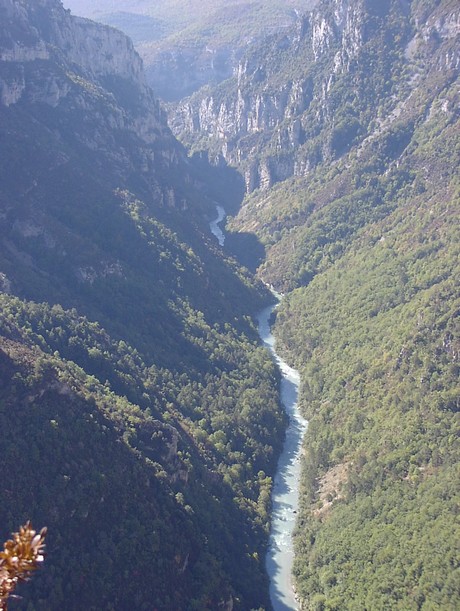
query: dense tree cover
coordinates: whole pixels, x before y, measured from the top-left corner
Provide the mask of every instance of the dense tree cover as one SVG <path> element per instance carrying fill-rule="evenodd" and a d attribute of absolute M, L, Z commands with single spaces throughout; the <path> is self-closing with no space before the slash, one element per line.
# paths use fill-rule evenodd
<path fill-rule="evenodd" d="M 348 254 L 308 286 L 289 295 L 279 313 L 277 323 L 280 340 L 303 371 L 302 406 L 310 420 L 306 443 L 303 507 L 297 534 L 296 580 L 300 593 L 312 608 L 368 607 L 412 609 L 455 608 L 459 605 L 458 568 L 455 558 L 460 532 L 458 521 L 459 408 L 458 363 L 459 338 L 458 196 L 450 203 L 418 202 L 402 208 L 385 223 L 370 229 Z M 329 480 L 338 464 L 344 468 L 341 478 Z"/>
<path fill-rule="evenodd" d="M 2 523 L 7 530 L 13 521 L 28 515 L 39 521 L 46 520 L 50 530 L 50 550 L 47 573 L 32 585 L 29 608 L 126 608 L 151 608 L 152 599 L 158 608 L 213 608 L 221 598 L 235 596 L 235 604 L 258 606 L 263 599 L 264 579 L 260 565 L 267 531 L 271 479 L 264 474 L 272 472 L 277 451 L 274 433 L 279 437 L 284 425 L 278 409 L 275 368 L 263 350 L 252 340 L 243 340 L 230 326 L 222 333 L 207 326 L 202 316 L 190 321 L 196 339 L 215 366 L 214 371 L 194 369 L 193 375 L 144 364 L 139 352 L 123 342 L 115 342 L 96 324 L 54 305 L 28 303 L 2 294 L 2 467 L 7 474 L 3 479 Z M 82 578 L 85 582 L 84 594 L 80 591 Z"/>
<path fill-rule="evenodd" d="M 231 192 L 236 182 L 223 171 L 215 173 L 204 158 L 192 160 L 174 139 L 154 98 L 135 69 L 137 58 L 120 34 L 86 22 L 74 22 L 58 1 L 7 3 L 0 1 L 0 8 L 9 18 L 0 20 L 0 44 L 17 50 L 11 60 L 0 62 L 1 92 L 15 93 L 8 103 L 0 99 L 0 393 L 1 535 L 5 537 L 27 519 L 49 527 L 47 568 L 10 605 L 30 609 L 213 609 L 232 602 L 236 610 L 268 606 L 268 589 L 263 560 L 267 539 L 271 480 L 285 425 L 278 399 L 278 377 L 268 353 L 258 345 L 256 330 L 250 315 L 269 301 L 269 292 L 233 260 L 223 254 L 210 233 L 208 222 L 221 191 Z M 93 35 L 109 66 L 100 58 L 82 56 Z M 38 51 L 40 59 L 28 61 Z"/>
<path fill-rule="evenodd" d="M 249 315 L 268 300 L 267 291 L 213 243 L 206 226 L 222 188 L 233 196 L 241 186 L 233 173 L 209 168 L 207 155 L 188 156 L 173 140 L 159 108 L 142 85 L 114 75 L 101 77 L 67 59 L 48 38 L 49 60 L 2 63 L 0 76 L 8 94 L 25 85 L 20 101 L 0 105 L 0 411 L 2 483 L 0 521 L 3 537 L 27 519 L 50 526 L 48 566 L 23 595 L 27 609 L 214 609 L 227 603 L 236 609 L 269 606 L 263 560 L 267 536 L 271 479 L 285 424 L 277 401 L 278 374 L 258 341 Z M 296 585 L 304 607 L 315 609 L 371 608 L 446 609 L 458 607 L 458 313 L 459 109 L 452 0 L 411 2 L 363 0 L 357 4 L 362 36 L 351 62 L 333 35 L 317 59 L 305 35 L 310 23 L 301 19 L 296 29 L 266 37 L 238 83 L 247 96 L 277 96 L 286 84 L 301 83 L 304 103 L 290 117 L 232 143 L 242 170 L 254 161 L 280 166 L 293 160 L 291 130 L 300 124 L 295 155 L 305 174 L 248 197 L 231 226 L 245 235 L 226 242 L 268 253 L 258 275 L 288 293 L 275 323 L 279 345 L 302 373 L 301 407 L 310 421 L 304 460 L 301 509 L 296 538 Z M 16 39 L 2 20 L 0 40 L 24 45 L 50 33 L 62 17 L 56 1 L 52 28 L 44 9 L 37 24 L 21 23 Z M 234 95 L 235 78 L 213 92 L 217 106 Z M 325 19 L 334 16 L 333 2 L 319 3 Z M 193 141 L 215 153 L 222 142 Z"/>
<path fill-rule="evenodd" d="M 453 609 L 459 606 L 458 574 L 459 422 L 459 235 L 458 216 L 460 208 L 457 94 L 454 87 L 440 85 L 441 95 L 429 101 L 429 120 L 418 120 L 403 153 L 378 145 L 379 155 L 348 157 L 349 166 L 323 173 L 330 181 L 326 186 L 338 195 L 313 212 L 290 237 L 296 248 L 287 258 L 273 256 L 270 264 L 274 279 L 281 281 L 286 268 L 296 284 L 308 284 L 288 294 L 279 310 L 276 326 L 278 340 L 302 372 L 301 406 L 310 422 L 306 440 L 301 513 L 297 529 L 295 575 L 298 591 L 307 609 L 371 608 L 376 609 Z M 311 267 L 304 277 L 300 261 Z"/>
<path fill-rule="evenodd" d="M 275 329 L 280 348 L 302 373 L 301 408 L 310 422 L 305 444 L 301 510 L 296 533 L 295 582 L 304 609 L 456 609 L 460 604 L 458 555 L 460 532 L 458 519 L 459 479 L 459 231 L 460 194 L 457 169 L 460 165 L 458 70 L 447 58 L 458 58 L 458 34 L 449 36 L 440 24 L 457 22 L 456 6 L 449 2 L 412 2 L 410 7 L 394 2 L 360 4 L 365 10 L 367 38 L 354 64 L 342 72 L 333 72 L 336 48 L 311 67 L 302 55 L 288 63 L 274 40 L 266 42 L 261 58 L 271 53 L 270 59 L 259 64 L 259 81 L 250 73 L 247 94 L 276 90 L 277 83 L 314 74 L 317 88 L 328 82 L 327 95 L 314 97 L 301 118 L 305 137 L 296 156 L 310 160 L 305 174 L 249 195 L 230 226 L 236 231 L 255 232 L 266 248 L 267 260 L 259 267 L 259 275 L 286 293 L 278 312 Z M 291 156 L 281 135 L 293 126 L 288 120 L 273 134 L 272 145 L 266 132 L 249 137 L 234 145 L 245 165 L 248 153 L 259 158 L 268 154 L 282 162 Z M 214 94 L 224 100 L 235 93 L 228 81 Z"/>

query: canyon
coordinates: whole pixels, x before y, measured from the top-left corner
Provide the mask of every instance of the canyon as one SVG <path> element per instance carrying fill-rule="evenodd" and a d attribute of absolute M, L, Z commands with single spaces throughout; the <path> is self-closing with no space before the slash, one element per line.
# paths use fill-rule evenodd
<path fill-rule="evenodd" d="M 0 401 L 2 476 L 0 522 L 5 539 L 27 517 L 49 529 L 49 553 L 43 570 L 20 592 L 27 609 L 151 609 L 223 609 L 276 608 L 265 563 L 271 527 L 277 529 L 276 468 L 289 424 L 280 402 L 281 375 L 258 335 L 257 313 L 274 302 L 269 286 L 284 296 L 270 320 L 278 354 L 300 374 L 298 410 L 309 423 L 295 469 L 299 495 L 293 539 L 292 582 L 301 609 L 377 608 L 446 609 L 457 607 L 455 552 L 458 540 L 458 441 L 459 128 L 460 10 L 454 0 L 323 0 L 301 3 L 248 3 L 238 31 L 239 2 L 227 10 L 187 13 L 181 1 L 157 4 L 158 14 L 147 13 L 147 2 L 126 2 L 107 20 L 133 29 L 134 43 L 117 29 L 73 15 L 57 0 L 0 0 Z M 102 20 L 112 11 L 112 2 L 81 3 Z M 219 42 L 206 28 L 228 22 L 233 38 Z M 148 56 L 158 63 L 149 73 Z"/>

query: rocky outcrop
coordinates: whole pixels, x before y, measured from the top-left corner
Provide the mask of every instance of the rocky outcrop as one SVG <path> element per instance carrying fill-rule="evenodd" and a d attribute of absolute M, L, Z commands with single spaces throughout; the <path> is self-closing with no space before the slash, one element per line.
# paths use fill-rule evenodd
<path fill-rule="evenodd" d="M 439 70 L 458 70 L 460 66 L 460 9 L 457 8 L 446 13 L 438 14 L 434 13 L 425 23 L 420 23 L 420 29 L 414 38 L 413 44 L 417 46 L 425 45 L 431 48 L 440 46 L 442 44 L 444 47 L 444 52 L 438 55 L 436 68 Z"/>
<path fill-rule="evenodd" d="M 158 139 L 159 134 L 170 137 L 164 115 L 146 83 L 141 60 L 129 38 L 117 30 L 82 18 L 74 17 L 56 0 L 42 0 L 33 4 L 25 4 L 17 0 L 0 0 L 0 13 L 3 17 L 0 27 L 0 103 L 5 106 L 15 104 L 24 98 L 29 102 L 46 104 L 55 108 L 78 88 L 78 96 L 73 96 L 72 103 L 88 109 L 88 97 L 96 95 L 107 98 L 111 96 L 112 113 L 103 117 L 109 128 L 131 129 L 143 140 L 150 144 Z M 44 78 L 40 71 L 40 60 L 54 63 L 54 70 Z M 125 111 L 128 88 L 132 112 L 130 117 Z"/>
<path fill-rule="evenodd" d="M 274 37 L 259 53 L 251 52 L 240 63 L 236 76 L 214 90 L 204 90 L 178 105 L 170 119 L 170 125 L 175 133 L 189 143 L 199 142 L 201 147 L 206 140 L 210 149 L 223 155 L 227 162 L 240 168 L 245 177 L 247 192 L 260 188 L 264 189 L 290 176 L 303 176 L 322 159 L 333 159 L 344 153 L 356 138 L 364 138 L 369 124 L 380 119 L 377 107 L 369 101 L 365 109 L 360 87 L 367 87 L 365 80 L 375 80 L 380 97 L 388 95 L 388 103 L 384 111 L 390 114 L 399 101 L 394 91 L 386 91 L 385 74 L 372 74 L 371 65 L 376 64 L 385 44 L 385 35 L 401 51 L 387 57 L 388 73 L 404 69 L 399 60 L 407 44 L 412 56 L 422 57 L 424 52 L 436 57 L 435 65 L 438 71 L 455 70 L 459 67 L 458 10 L 446 4 L 423 18 L 411 33 L 414 4 L 364 1 L 336 0 L 327 3 L 321 2 L 310 14 L 299 17 L 297 25 L 286 34 Z M 354 107 L 361 106 L 358 117 L 338 115 L 337 111 L 344 99 L 340 89 L 348 91 Z M 411 70 L 412 59 L 406 53 L 407 69 Z M 415 78 L 411 83 L 413 88 L 422 86 Z M 405 90 L 401 100 L 411 93 Z M 270 59 L 266 58 L 268 45 Z"/>
<path fill-rule="evenodd" d="M 20 0 L 0 0 L 0 110 L 12 109 L 20 103 L 26 106 L 39 122 L 53 118 L 48 127 L 62 138 L 76 139 L 85 150 L 95 153 L 113 167 L 118 176 L 140 175 L 148 186 L 151 199 L 168 208 L 187 207 L 183 194 L 180 198 L 174 187 L 163 185 L 162 177 L 174 168 L 190 186 L 196 186 L 196 180 L 192 178 L 193 171 L 184 149 L 173 136 L 167 124 L 166 117 L 152 91 L 146 83 L 142 62 L 129 38 L 116 29 L 73 16 L 64 8 L 59 0 L 40 0 L 36 2 L 24 2 Z M 65 166 L 70 160 L 66 158 L 50 160 L 50 167 Z M 23 188 L 34 189 L 37 185 L 37 180 L 32 180 Z M 42 112 L 46 107 L 56 109 L 57 113 Z M 138 151 L 135 156 L 127 153 L 134 148 Z"/>
<path fill-rule="evenodd" d="M 1 47 L 0 52 L 0 61 L 15 62 L 29 62 L 49 59 L 53 56 L 63 56 L 68 63 L 77 65 L 79 70 L 83 69 L 94 77 L 103 77 L 111 74 L 126 78 L 143 85 L 144 81 L 141 59 L 135 51 L 132 42 L 124 34 L 112 28 L 105 27 L 88 20 L 71 16 L 69 11 L 63 9 L 61 2 L 54 0 L 39 0 L 33 5 L 25 4 L 16 0 L 2 0 L 0 4 L 0 13 L 4 18 L 0 30 Z M 14 22 L 14 30 L 10 27 Z"/>
<path fill-rule="evenodd" d="M 148 217 L 152 212 L 173 215 L 187 210 L 206 228 L 205 214 L 215 206 L 204 194 L 203 178 L 206 168 L 198 175 L 184 148 L 173 136 L 159 103 L 146 83 L 141 60 L 128 37 L 113 28 L 72 16 L 58 0 L 0 0 L 0 148 L 3 156 L 10 159 L 11 166 L 4 165 L 0 185 L 0 240 L 7 256 L 35 271 L 40 264 L 27 253 L 37 246 L 46 261 L 58 260 L 67 266 L 67 275 L 77 286 L 87 288 L 99 283 L 125 279 L 126 263 L 109 252 L 100 252 L 97 257 L 87 257 L 88 246 L 80 248 L 78 257 L 70 256 L 69 242 L 74 248 L 81 238 L 75 234 L 71 219 L 84 200 L 103 190 L 104 196 L 97 195 L 118 217 L 114 227 L 121 225 L 120 215 L 128 215 L 133 191 L 142 199 Z M 48 188 L 53 188 L 53 197 L 64 202 L 52 212 L 47 205 L 49 197 L 44 195 Z M 0 290 L 10 291 L 11 285 L 5 280 L 0 282 Z M 10 277 L 10 269 L 2 265 L 0 272 Z M 76 177 L 87 175 L 89 166 L 92 181 Z M 16 216 L 15 208 L 20 206 L 21 214 Z"/>
<path fill-rule="evenodd" d="M 0 292 L 9 293 L 11 292 L 11 283 L 10 281 L 4 273 L 0 272 Z"/>
<path fill-rule="evenodd" d="M 322 4 L 308 15 L 299 17 L 297 25 L 288 33 L 274 38 L 273 46 L 277 59 L 272 65 L 256 54 L 250 54 L 240 62 L 236 76 L 215 92 L 194 96 L 178 106 L 170 121 L 173 131 L 189 141 L 192 134 L 206 135 L 229 163 L 242 166 L 248 192 L 258 188 L 265 188 L 294 174 L 307 172 L 312 164 L 311 156 L 307 155 L 300 160 L 295 153 L 305 144 L 304 116 L 314 100 L 319 104 L 320 112 L 324 112 L 324 100 L 336 74 L 347 70 L 361 48 L 365 38 L 365 25 L 362 2 L 354 3 L 347 0 L 336 0 L 334 12 L 325 13 Z M 306 68 L 297 71 L 297 77 L 282 81 L 277 74 L 280 69 L 278 57 L 302 57 Z M 327 80 L 316 83 L 313 78 L 314 66 L 325 58 L 329 65 Z M 273 152 L 264 161 L 254 160 L 267 144 Z"/>

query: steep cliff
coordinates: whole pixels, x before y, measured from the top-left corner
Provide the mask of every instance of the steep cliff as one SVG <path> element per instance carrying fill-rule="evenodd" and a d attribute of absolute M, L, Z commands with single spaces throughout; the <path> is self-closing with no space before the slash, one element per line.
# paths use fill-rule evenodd
<path fill-rule="evenodd" d="M 72 65 L 93 80 L 100 80 L 111 75 L 127 79 L 141 92 L 145 95 L 147 91 L 144 82 L 141 61 L 129 39 L 118 31 L 100 26 L 88 20 L 72 17 L 69 11 L 62 10 L 62 2 L 50 0 L 39 0 L 33 5 L 22 4 L 9 0 L 2 3 L 2 20 L 0 33 L 2 43 L 1 62 L 30 62 L 53 59 L 64 64 L 70 69 Z M 39 101 L 56 105 L 60 98 L 49 97 Z M 24 92 L 25 82 L 18 96 L 17 101 Z M 3 82 L 2 85 L 7 92 L 7 83 Z M 62 98 L 68 92 L 64 89 L 62 93 Z"/>
<path fill-rule="evenodd" d="M 291 0 L 287 2 L 276 0 L 261 2 L 257 0 L 215 0 L 205 3 L 200 0 L 160 0 L 154 3 L 143 1 L 134 4 L 128 0 L 122 0 L 116 4 L 101 1 L 96 5 L 86 0 L 66 0 L 65 4 L 74 14 L 86 16 L 119 28 L 132 38 L 145 64 L 147 79 L 163 101 L 177 101 L 208 84 L 215 85 L 231 77 L 237 68 L 239 60 L 249 46 L 253 46 L 271 32 L 287 29 L 295 20 L 297 10 L 306 10 L 316 4 L 317 0 Z"/>
<path fill-rule="evenodd" d="M 276 374 L 267 354 L 257 346 L 255 329 L 248 316 L 269 298 L 265 289 L 222 253 L 209 231 L 208 218 L 229 188 L 223 169 L 217 178 L 204 157 L 190 159 L 170 131 L 151 90 L 146 86 L 140 60 L 129 40 L 117 30 L 72 17 L 57 0 L 0 0 L 0 404 L 2 475 L 0 514 L 1 534 L 6 537 L 26 517 L 49 527 L 49 553 L 43 573 L 21 592 L 28 609 L 173 609 L 258 608 L 269 600 L 262 555 L 266 543 L 270 481 L 285 424 L 277 401 Z"/>
<path fill-rule="evenodd" d="M 146 85 L 141 60 L 127 37 L 115 29 L 104 27 L 85 19 L 72 17 L 69 11 L 63 10 L 60 2 L 43 1 L 30 5 L 5 0 L 1 8 L 4 17 L 0 25 L 2 73 L 0 80 L 0 100 L 5 107 L 20 103 L 33 105 L 36 109 L 42 104 L 70 114 L 87 113 L 88 117 L 79 125 L 74 125 L 75 135 L 84 146 L 96 150 L 108 134 L 123 131 L 132 138 L 138 138 L 138 146 L 143 151 L 139 167 L 152 189 L 159 188 L 153 172 L 155 143 L 160 143 L 158 155 L 163 157 L 165 167 L 177 166 L 180 160 L 183 166 L 187 166 L 186 155 L 171 135 L 158 103 Z M 97 120 L 97 128 L 92 128 L 89 117 Z M 101 156 L 110 155 L 108 150 L 102 148 Z M 97 107 L 105 102 L 104 113 Z M 120 170 L 123 161 L 119 158 L 118 163 Z M 48 69 L 44 75 L 44 65 Z"/>
<path fill-rule="evenodd" d="M 259 188 L 265 189 L 292 176 L 305 176 L 319 163 L 336 159 L 370 135 L 378 135 L 383 128 L 396 120 L 410 97 L 416 99 L 435 69 L 446 82 L 459 64 L 458 40 L 459 26 L 458 8 L 453 2 L 429 9 L 421 7 L 418 3 L 361 1 L 352 3 L 338 0 L 319 3 L 315 10 L 299 19 L 296 28 L 268 39 L 257 49 L 252 49 L 240 63 L 237 76 L 215 89 L 201 91 L 178 105 L 169 120 L 173 130 L 184 141 L 196 148 L 204 147 L 221 154 L 244 173 L 248 193 Z M 424 65 L 422 58 L 428 54 L 438 59 Z"/>
<path fill-rule="evenodd" d="M 88 248 L 84 248 L 70 261 L 67 237 L 63 239 L 63 227 L 79 241 L 87 239 L 82 233 L 77 237 L 73 222 L 75 206 L 85 191 L 89 200 L 96 200 L 105 191 L 114 202 L 110 216 L 121 214 L 120 203 L 127 207 L 135 198 L 130 189 L 143 196 L 148 209 L 163 217 L 176 214 L 175 221 L 180 226 L 181 213 L 189 207 L 195 222 L 206 228 L 205 214 L 213 213 L 214 204 L 207 198 L 202 180 L 183 148 L 172 135 L 152 91 L 146 86 L 141 61 L 128 38 L 116 30 L 71 16 L 58 2 L 22 3 L 5 0 L 0 7 L 4 17 L 1 22 L 0 79 L 1 121 L 5 162 L 2 172 L 2 190 L 5 209 L 15 214 L 14 201 L 21 200 L 21 218 L 12 222 L 5 215 L 2 239 L 10 245 L 4 252 L 12 252 L 13 244 L 22 251 L 27 243 L 41 241 L 47 252 L 73 267 L 73 277 L 81 281 L 94 279 L 94 275 L 85 271 L 89 266 L 83 263 Z M 106 251 L 98 264 L 101 276 L 124 277 L 123 265 Z M 58 218 L 51 202 L 46 201 L 46 188 L 60 193 L 62 199 Z M 20 160 L 26 149 L 31 163 L 21 165 Z M 103 214 L 100 205 L 90 211 L 94 215 Z M 85 176 L 89 170 L 88 180 L 81 180 L 77 175 Z M 28 131 L 34 136 L 29 141 L 26 135 Z M 17 240 L 25 241 L 20 247 Z"/>
<path fill-rule="evenodd" d="M 439 123 L 444 139 L 449 142 L 458 125 L 459 21 L 457 4 L 448 1 L 427 7 L 424 3 L 411 3 L 413 27 L 397 12 L 380 24 L 376 30 L 368 30 L 368 38 L 354 70 L 342 72 L 325 95 L 323 105 L 312 106 L 302 117 L 304 144 L 297 148 L 286 142 L 275 155 L 264 149 L 250 167 L 275 168 L 263 174 L 269 187 L 280 167 L 285 169 L 284 179 L 267 191 L 259 190 L 247 197 L 232 226 L 239 231 L 256 233 L 266 247 L 266 261 L 260 272 L 266 280 L 282 290 L 309 283 L 319 269 L 325 269 L 339 257 L 348 243 L 367 223 L 377 221 L 393 211 L 398 191 L 427 189 L 427 185 L 438 184 L 438 188 L 446 187 L 455 167 L 455 156 L 443 163 L 436 161 L 423 164 L 420 159 L 425 157 L 427 151 L 419 152 L 424 138 L 417 133 L 428 126 L 440 138 L 435 126 Z M 311 163 L 307 167 L 300 164 L 307 152 Z M 294 120 L 286 123 L 286 127 L 296 125 Z M 386 192 L 392 184 L 393 196 Z M 372 15 L 368 7 L 367 20 Z M 394 10 L 401 6 L 395 2 Z"/>

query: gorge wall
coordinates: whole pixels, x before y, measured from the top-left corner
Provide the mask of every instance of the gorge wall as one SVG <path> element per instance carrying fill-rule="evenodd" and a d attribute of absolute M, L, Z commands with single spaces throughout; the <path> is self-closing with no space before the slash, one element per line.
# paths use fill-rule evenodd
<path fill-rule="evenodd" d="M 228 254 L 236 251 L 267 282 L 285 294 L 274 325 L 278 348 L 302 374 L 300 406 L 310 423 L 302 460 L 301 498 L 295 542 L 294 580 L 303 608 L 457 608 L 458 491 L 459 257 L 459 12 L 457 0 L 323 0 L 313 12 L 247 50 L 234 77 L 179 104 L 172 123 L 196 155 L 175 140 L 143 75 L 131 43 L 115 30 L 71 17 L 56 0 L 0 0 L 0 377 L 1 535 L 6 538 L 27 517 L 49 528 L 49 554 L 43 571 L 20 592 L 29 609 L 151 609 L 245 610 L 270 606 L 265 561 L 272 479 L 286 424 L 279 406 L 279 376 L 258 338 L 251 316 L 271 299 L 265 286 Z M 236 216 L 228 218 L 224 249 L 209 234 L 209 221 L 217 203 Z M 248 192 L 239 209 L 230 187 L 240 186 L 243 174 Z"/>
<path fill-rule="evenodd" d="M 240 63 L 235 77 L 213 90 L 204 90 L 178 104 L 170 118 L 172 129 L 181 139 L 196 148 L 205 147 L 223 156 L 231 164 L 239 167 L 244 174 L 248 193 L 258 188 L 264 189 L 291 176 L 304 176 L 320 162 L 337 158 L 352 146 L 372 135 L 378 135 L 384 122 L 387 128 L 396 120 L 409 97 L 417 97 L 417 91 L 426 87 L 427 69 L 444 74 L 458 70 L 460 58 L 457 44 L 459 29 L 459 10 L 454 4 L 444 5 L 426 15 L 420 7 L 406 2 L 337 1 L 321 3 L 308 15 L 300 17 L 295 28 L 275 36 L 258 49 L 252 49 Z M 405 68 L 412 71 L 412 79 L 405 79 L 401 88 L 396 76 Z M 423 65 L 423 56 L 434 52 L 437 58 L 435 64 Z M 369 98 L 369 84 L 373 81 L 374 99 Z M 355 108 L 347 113 L 345 100 Z M 372 71 L 371 65 L 378 67 L 377 71 Z M 417 55 L 418 62 L 410 61 Z M 387 57 L 381 56 L 386 48 Z"/>
<path fill-rule="evenodd" d="M 37 610 L 134 608 L 183 609 L 244 609 L 268 605 L 268 583 L 262 559 L 266 543 L 271 480 L 285 424 L 276 392 L 276 373 L 268 355 L 258 346 L 256 329 L 249 316 L 270 299 L 267 290 L 221 251 L 208 230 L 216 199 L 228 197 L 228 185 L 203 158 L 192 159 L 170 131 L 154 94 L 146 84 L 141 61 L 128 38 L 114 29 L 71 16 L 57 0 L 0 0 L 0 403 L 2 478 L 0 525 L 4 541 L 27 518 L 49 530 L 49 551 L 45 569 L 21 591 L 24 605 Z"/>

